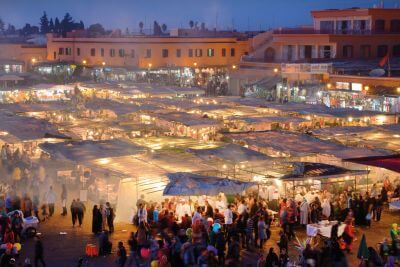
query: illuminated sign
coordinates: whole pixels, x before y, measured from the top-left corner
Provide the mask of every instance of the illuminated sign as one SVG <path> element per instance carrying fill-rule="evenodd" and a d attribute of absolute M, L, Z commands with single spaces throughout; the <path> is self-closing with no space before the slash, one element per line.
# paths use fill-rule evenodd
<path fill-rule="evenodd" d="M 336 89 L 345 90 L 350 90 L 350 83 L 346 82 L 336 82 Z"/>
<path fill-rule="evenodd" d="M 361 85 L 363 84 L 357 83 L 352 83 L 351 87 L 352 91 L 362 91 L 363 86 Z"/>

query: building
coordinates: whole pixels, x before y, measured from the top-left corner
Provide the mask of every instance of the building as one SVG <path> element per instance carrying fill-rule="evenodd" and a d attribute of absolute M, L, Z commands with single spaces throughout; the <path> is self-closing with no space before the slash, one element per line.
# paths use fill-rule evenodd
<path fill-rule="evenodd" d="M 328 61 L 332 59 L 344 59 L 348 60 L 357 59 L 371 59 L 382 58 L 388 54 L 394 57 L 400 57 L 400 9 L 396 8 L 392 9 L 380 8 L 352 8 L 348 9 L 331 9 L 315 11 L 310 12 L 313 18 L 313 25 L 309 27 L 291 28 L 281 28 L 265 33 L 254 38 L 252 49 L 251 58 L 261 60 L 267 62 L 293 62 L 317 60 L 321 60 Z"/>
<path fill-rule="evenodd" d="M 48 33 L 47 52 L 47 60 L 55 61 L 53 60 L 69 62 L 82 65 L 147 69 L 152 68 L 175 67 L 234 67 L 239 63 L 242 56 L 247 54 L 248 50 L 248 40 L 235 37 L 207 37 L 151 36 L 103 37 L 87 38 L 89 37 L 70 37 L 62 38 Z"/>
<path fill-rule="evenodd" d="M 249 55 L 244 57 L 236 70 L 231 72 L 229 88 L 230 93 L 235 95 L 245 93 L 263 97 L 273 100 L 305 101 L 311 103 L 324 103 L 331 106 L 342 107 L 349 107 L 390 112 L 400 112 L 400 66 L 399 62 L 400 54 L 400 9 L 372 8 L 351 8 L 349 9 L 332 9 L 312 11 L 313 22 L 311 26 L 292 28 L 282 28 L 258 34 L 249 41 L 250 45 Z M 378 68 L 382 68 L 376 74 L 370 72 Z"/>
<path fill-rule="evenodd" d="M 11 73 L 20 73 L 26 71 L 32 67 L 35 63 L 41 61 L 46 60 L 47 54 L 46 46 L 40 45 L 35 45 L 23 43 L 14 43 L 0 42 L 0 72 Z"/>

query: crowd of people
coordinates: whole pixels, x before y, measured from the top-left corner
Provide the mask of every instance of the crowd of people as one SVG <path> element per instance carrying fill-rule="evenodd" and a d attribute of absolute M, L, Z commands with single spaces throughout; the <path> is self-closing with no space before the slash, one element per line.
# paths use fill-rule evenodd
<path fill-rule="evenodd" d="M 363 195 L 344 191 L 341 195 L 332 195 L 326 191 L 305 196 L 301 202 L 294 199 L 279 199 L 279 201 L 268 201 L 257 196 L 237 196 L 229 201 L 222 193 L 215 199 L 203 196 L 194 201 L 187 200 L 176 197 L 166 199 L 161 203 L 147 202 L 143 196 L 137 201 L 137 211 L 132 222 L 137 226 L 137 232 L 132 232 L 127 244 L 130 253 L 127 253 L 123 243 L 118 244 L 116 266 L 243 266 L 241 250 L 247 250 L 260 255 L 257 266 L 348 266 L 346 253 L 353 253 L 353 243 L 355 239 L 355 226 L 370 226 L 372 220 L 380 221 L 382 208 L 385 202 L 385 186 L 379 193 L 373 190 Z M 319 242 L 312 241 L 307 243 L 301 250 L 298 258 L 289 254 L 289 248 L 294 246 L 298 241 L 294 230 L 310 224 L 317 223 L 323 220 L 336 220 L 346 225 L 342 236 L 338 236 L 338 224 L 333 228 L 331 237 Z M 396 266 L 389 263 L 395 262 L 399 244 L 399 231 L 394 224 L 391 233 L 391 240 L 385 239 L 378 251 L 369 246 L 370 258 L 364 261 L 365 266 Z M 278 246 L 268 247 L 268 253 L 265 258 L 262 253 L 267 247 L 265 242 L 271 238 L 271 228 L 280 226 Z"/>

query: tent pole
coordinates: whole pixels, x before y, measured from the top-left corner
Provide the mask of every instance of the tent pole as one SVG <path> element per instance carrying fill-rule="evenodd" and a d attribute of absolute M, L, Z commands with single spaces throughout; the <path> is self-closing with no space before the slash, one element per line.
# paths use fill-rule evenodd
<path fill-rule="evenodd" d="M 368 185 L 369 181 L 368 180 L 369 176 L 368 167 L 366 167 L 367 173 L 367 179 L 366 177 L 367 181 L 367 193 L 368 191 Z"/>

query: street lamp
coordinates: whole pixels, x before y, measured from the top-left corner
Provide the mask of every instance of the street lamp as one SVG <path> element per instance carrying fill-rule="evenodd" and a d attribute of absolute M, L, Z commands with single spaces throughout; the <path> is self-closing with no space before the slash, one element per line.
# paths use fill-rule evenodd
<path fill-rule="evenodd" d="M 36 63 L 36 58 L 32 58 L 31 60 L 32 64 Z"/>
<path fill-rule="evenodd" d="M 238 67 L 236 65 L 232 65 L 232 69 L 236 69 Z"/>
<path fill-rule="evenodd" d="M 328 83 L 327 86 L 328 89 L 331 89 L 332 85 L 331 83 Z"/>
<path fill-rule="evenodd" d="M 102 65 L 105 66 L 107 64 L 104 62 L 102 62 Z"/>
<path fill-rule="evenodd" d="M 150 69 L 152 67 L 152 63 L 149 63 L 148 66 Z"/>
<path fill-rule="evenodd" d="M 364 89 L 365 91 L 369 91 L 370 87 L 369 89 L 369 86 L 365 86 Z"/>
<path fill-rule="evenodd" d="M 193 64 L 196 68 L 197 66 L 197 62 L 194 62 Z"/>
<path fill-rule="evenodd" d="M 83 65 L 87 64 L 87 62 L 88 61 L 84 60 L 82 62 Z"/>
<path fill-rule="evenodd" d="M 396 89 L 397 93 L 399 93 L 400 95 L 400 87 L 397 87 Z"/>
<path fill-rule="evenodd" d="M 278 68 L 274 68 L 273 72 L 274 70 L 274 73 L 278 73 L 279 69 L 278 71 Z"/>

